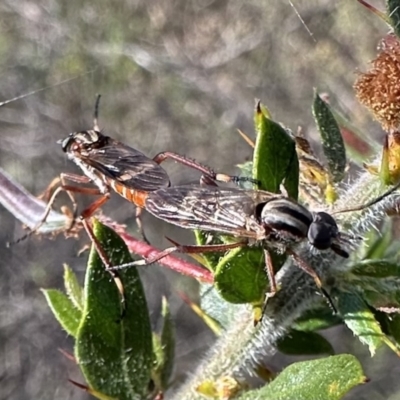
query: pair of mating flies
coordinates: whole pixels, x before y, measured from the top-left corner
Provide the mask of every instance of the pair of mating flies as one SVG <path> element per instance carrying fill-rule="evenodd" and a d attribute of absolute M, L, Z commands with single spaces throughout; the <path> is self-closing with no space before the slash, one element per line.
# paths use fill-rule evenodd
<path fill-rule="evenodd" d="M 272 296 L 277 290 L 269 249 L 274 249 L 291 256 L 297 265 L 313 278 L 316 285 L 334 309 L 333 303 L 324 289 L 316 272 L 292 249 L 295 245 L 306 240 L 313 247 L 319 250 L 332 250 L 341 257 L 347 258 L 349 254 L 346 249 L 350 237 L 340 231 L 334 218 L 326 212 L 312 212 L 294 200 L 282 195 L 265 191 L 217 187 L 216 181 L 229 182 L 254 181 L 248 178 L 215 173 L 212 169 L 176 153 L 164 152 L 150 159 L 139 151 L 102 134 L 97 124 L 99 97 L 96 102 L 94 130 L 71 133 L 65 140 L 59 141 L 68 158 L 80 167 L 85 175 L 65 174 L 60 175 L 61 185 L 54 191 L 40 224 L 44 222 L 58 193 L 66 190 L 72 201 L 76 213 L 76 204 L 72 193 L 75 192 L 101 196 L 80 214 L 80 218 L 108 271 L 114 276 L 123 295 L 123 285 L 117 278 L 116 270 L 135 265 L 144 265 L 153 263 L 174 251 L 197 253 L 213 251 L 222 251 L 251 244 L 261 244 L 264 248 L 266 268 L 270 283 L 270 291 L 267 295 Z M 111 265 L 86 220 L 110 198 L 111 189 L 136 206 L 138 211 L 145 209 L 156 217 L 170 223 L 184 228 L 215 232 L 238 237 L 240 241 L 228 244 L 196 246 L 177 246 L 166 249 L 155 258 L 116 266 Z M 196 185 L 170 186 L 169 176 L 159 164 L 167 159 L 171 159 L 202 172 L 206 184 Z M 366 204 L 342 211 L 351 211 L 362 210 L 375 204 L 395 191 L 400 183 L 382 195 Z M 92 183 L 96 187 L 70 186 L 67 181 L 78 183 Z"/>

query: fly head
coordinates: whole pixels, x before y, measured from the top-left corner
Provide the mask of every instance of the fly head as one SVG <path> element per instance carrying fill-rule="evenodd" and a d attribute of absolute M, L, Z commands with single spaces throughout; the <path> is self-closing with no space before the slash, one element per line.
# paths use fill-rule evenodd
<path fill-rule="evenodd" d="M 340 234 L 339 229 L 335 220 L 330 214 L 323 212 L 318 212 L 313 214 L 313 220 L 309 227 L 308 233 L 307 235 L 309 243 L 319 250 L 325 250 L 330 249 L 340 256 L 344 258 L 349 258 L 349 253 L 344 249 L 343 249 L 340 243 Z"/>
<path fill-rule="evenodd" d="M 65 139 L 58 141 L 61 145 L 64 152 L 68 154 L 77 155 L 82 155 L 87 156 L 90 151 L 95 148 L 99 148 L 105 145 L 108 138 L 99 132 L 95 130 L 89 130 L 85 131 L 70 133 Z"/>
<path fill-rule="evenodd" d="M 339 230 L 335 220 L 330 214 L 323 212 L 318 212 L 313 214 L 313 220 L 309 227 L 307 236 L 310 243 L 316 248 L 320 250 L 325 250 L 331 248 L 333 241 L 337 238 L 339 234 Z"/>

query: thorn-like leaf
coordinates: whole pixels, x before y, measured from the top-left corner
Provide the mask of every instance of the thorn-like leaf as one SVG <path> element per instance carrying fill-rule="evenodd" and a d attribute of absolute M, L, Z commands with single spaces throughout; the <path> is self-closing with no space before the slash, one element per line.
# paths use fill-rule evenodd
<path fill-rule="evenodd" d="M 315 121 L 321 136 L 324 153 L 327 159 L 329 170 L 334 182 L 341 182 L 344 176 L 346 165 L 346 156 L 344 144 L 340 129 L 328 105 L 321 98 L 315 89 L 312 109 Z"/>
<path fill-rule="evenodd" d="M 297 199 L 298 193 L 298 185 L 299 167 L 294 139 L 288 134 L 284 128 L 275 122 L 268 118 L 262 110 L 261 102 L 257 102 L 255 113 L 255 124 L 257 136 L 255 146 L 253 158 L 253 178 L 257 180 L 261 183 L 260 189 L 276 193 L 280 192 L 280 185 L 283 184 L 288 194 L 291 198 Z"/>
<path fill-rule="evenodd" d="M 84 301 L 83 294 L 83 290 L 79 283 L 75 274 L 72 270 L 68 265 L 64 264 L 64 282 L 66 293 L 69 298 L 76 308 L 83 312 Z"/>
<path fill-rule="evenodd" d="M 150 380 L 150 373 L 153 362 L 152 343 L 152 336 L 146 301 L 140 279 L 136 268 L 132 267 L 120 271 L 120 277 L 124 287 L 126 306 L 124 314 L 121 302 L 120 293 L 114 281 L 106 270 L 96 251 L 92 247 L 85 280 L 85 300 L 83 318 L 78 330 L 75 352 L 75 356 L 90 387 L 97 391 L 122 400 L 145 398 Z M 95 221 L 94 228 L 94 233 L 113 265 L 118 265 L 132 261 L 130 255 L 123 241 L 109 228 Z"/>
<path fill-rule="evenodd" d="M 78 309 L 70 299 L 69 297 L 60 291 L 55 289 L 42 289 L 43 294 L 44 294 L 49 305 L 54 315 L 61 325 L 71 336 L 76 337 L 79 325 L 81 320 L 82 314 L 81 310 Z"/>

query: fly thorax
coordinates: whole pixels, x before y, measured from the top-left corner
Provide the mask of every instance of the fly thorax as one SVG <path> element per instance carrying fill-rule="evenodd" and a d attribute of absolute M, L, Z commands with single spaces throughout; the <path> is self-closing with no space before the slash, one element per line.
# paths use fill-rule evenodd
<path fill-rule="evenodd" d="M 318 212 L 313 214 L 313 220 L 309 228 L 307 237 L 310 244 L 316 248 L 320 250 L 325 250 L 331 247 L 333 242 L 339 235 L 339 230 L 337 224 L 335 220 L 330 214 L 323 212 Z"/>
<path fill-rule="evenodd" d="M 313 220 L 312 214 L 304 207 L 298 203 L 287 198 L 277 198 L 266 203 L 263 206 L 260 217 L 261 222 L 267 232 L 270 231 L 269 240 L 281 241 L 286 243 L 295 242 L 299 242 L 307 237 L 309 227 Z"/>
<path fill-rule="evenodd" d="M 109 192 L 109 189 L 107 184 L 106 184 L 101 176 L 97 175 L 96 170 L 77 157 L 71 157 L 71 160 L 77 165 L 81 168 L 84 173 L 99 189 L 102 194 L 105 194 Z"/>

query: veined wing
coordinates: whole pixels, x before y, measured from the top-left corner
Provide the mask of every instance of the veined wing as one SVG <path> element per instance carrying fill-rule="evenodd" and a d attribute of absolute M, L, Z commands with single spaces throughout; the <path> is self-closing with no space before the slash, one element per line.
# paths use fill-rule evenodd
<path fill-rule="evenodd" d="M 265 231 L 256 218 L 257 206 L 279 196 L 270 192 L 251 190 L 243 190 L 235 188 L 223 188 L 212 186 L 202 186 L 188 185 L 186 186 L 176 186 L 158 190 L 149 194 L 146 200 L 145 208 L 156 217 L 184 228 L 221 232 L 237 236 L 251 238 L 260 238 Z"/>
<path fill-rule="evenodd" d="M 107 142 L 100 148 L 95 148 L 91 149 L 87 157 L 82 157 L 85 162 L 106 176 L 119 182 L 130 189 L 139 190 L 148 192 L 169 186 L 170 182 L 167 172 L 158 164 L 139 151 L 113 139 L 108 138 Z"/>

